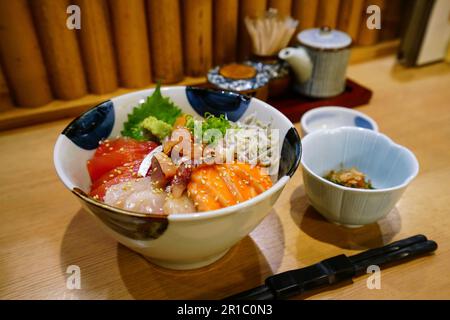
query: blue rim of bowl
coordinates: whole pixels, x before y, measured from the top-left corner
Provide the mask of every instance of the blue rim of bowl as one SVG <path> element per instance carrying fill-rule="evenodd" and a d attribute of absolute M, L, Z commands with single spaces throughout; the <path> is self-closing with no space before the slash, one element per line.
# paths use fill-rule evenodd
<path fill-rule="evenodd" d="M 306 135 L 318 130 L 310 131 L 306 122 L 309 118 L 315 114 L 320 113 L 326 111 L 336 111 L 336 113 L 344 112 L 345 113 L 352 114 L 356 116 L 361 118 L 369 123 L 373 128 L 365 128 L 367 129 L 372 131 L 379 132 L 379 128 L 377 122 L 370 117 L 364 113 L 358 110 L 355 110 L 351 108 L 340 106 L 325 106 L 321 107 L 315 108 L 304 113 L 300 121 L 301 128 Z M 364 128 L 359 126 L 355 124 L 354 128 Z"/>

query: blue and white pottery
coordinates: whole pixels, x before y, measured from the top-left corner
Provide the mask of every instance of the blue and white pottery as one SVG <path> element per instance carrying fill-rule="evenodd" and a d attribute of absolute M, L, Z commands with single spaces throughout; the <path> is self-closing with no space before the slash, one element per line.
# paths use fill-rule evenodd
<path fill-rule="evenodd" d="M 209 70 L 207 76 L 208 81 L 215 86 L 220 89 L 238 92 L 252 92 L 268 84 L 270 79 L 270 75 L 265 69 L 264 64 L 251 61 L 245 61 L 243 64 L 253 67 L 255 70 L 255 76 L 251 78 L 241 79 L 236 79 L 228 78 L 224 76 L 220 73 L 221 66 L 217 66 Z"/>
<path fill-rule="evenodd" d="M 307 135 L 302 141 L 303 152 L 302 159 L 303 175 L 305 191 L 312 206 L 327 219 L 332 222 L 352 227 L 356 227 L 373 223 L 387 215 L 394 207 L 411 181 L 415 178 L 419 170 L 419 165 L 417 159 L 411 151 L 404 147 L 395 143 L 385 135 L 368 129 L 345 127 L 335 129 L 315 131 Z M 354 167 L 365 174 L 375 189 L 358 189 L 345 187 L 331 182 L 323 178 L 329 171 Z"/>
<path fill-rule="evenodd" d="M 199 213 L 164 215 L 144 214 L 118 209 L 92 199 L 87 196 L 91 183 L 85 162 L 91 158 L 101 139 L 118 136 L 127 117 L 133 108 L 153 93 L 154 89 L 149 89 L 119 96 L 98 105 L 80 116 L 70 123 L 58 137 L 54 150 L 54 162 L 57 173 L 66 187 L 76 195 L 87 212 L 115 239 L 126 246 L 140 253 L 156 264 L 173 269 L 192 269 L 207 265 L 219 259 L 236 243 L 251 232 L 266 216 L 300 163 L 301 149 L 300 138 L 292 123 L 281 113 L 266 103 L 257 99 L 226 91 L 214 91 L 209 89 L 179 86 L 162 88 L 162 94 L 168 97 L 186 113 L 203 116 L 205 112 L 227 115 L 228 119 L 236 121 L 255 112 L 259 120 L 272 123 L 272 127 L 280 130 L 281 156 L 278 179 L 270 189 L 246 202 L 218 210 Z"/>
<path fill-rule="evenodd" d="M 297 35 L 297 39 L 300 45 L 297 47 L 291 47 L 283 49 L 279 52 L 279 58 L 288 62 L 292 68 L 296 77 L 296 82 L 294 85 L 294 90 L 301 94 L 309 97 L 320 98 L 335 96 L 340 94 L 345 90 L 346 74 L 346 70 L 350 54 L 350 47 L 352 40 L 349 35 L 341 31 L 331 29 L 327 27 L 304 30 Z"/>
<path fill-rule="evenodd" d="M 308 111 L 301 117 L 301 127 L 303 136 L 315 131 L 325 129 L 332 129 L 346 126 L 363 128 L 375 131 L 378 131 L 378 125 L 374 120 L 362 112 L 348 108 L 335 106 L 331 106 L 327 107 L 320 107 Z"/>

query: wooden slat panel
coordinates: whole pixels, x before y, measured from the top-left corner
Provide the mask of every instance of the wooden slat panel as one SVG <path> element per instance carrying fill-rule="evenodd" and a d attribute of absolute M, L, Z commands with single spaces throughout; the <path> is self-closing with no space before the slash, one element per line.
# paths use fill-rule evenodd
<path fill-rule="evenodd" d="M 0 67 L 0 113 L 8 110 L 8 107 L 12 106 L 12 102 L 10 96 L 9 89 L 6 82 L 2 68 Z"/>
<path fill-rule="evenodd" d="M 166 84 L 180 82 L 183 78 L 183 56 L 181 40 L 180 19 L 180 8 L 178 0 L 147 0 L 148 14 L 148 19 L 150 27 L 151 51 L 153 74 L 154 80 Z"/>
<path fill-rule="evenodd" d="M 297 29 L 297 33 L 302 30 L 311 28 L 315 27 L 315 24 L 318 6 L 319 0 L 293 0 L 292 12 L 292 16 L 299 21 Z"/>
<path fill-rule="evenodd" d="M 269 8 L 273 8 L 277 9 L 279 16 L 282 17 L 291 16 L 292 0 L 270 0 L 269 3 Z"/>
<path fill-rule="evenodd" d="M 356 41 L 359 31 L 360 22 L 363 15 L 364 0 L 340 0 L 340 4 L 338 24 L 337 28 L 347 33 L 351 36 L 353 41 Z"/>
<path fill-rule="evenodd" d="M 121 86 L 128 88 L 138 88 L 143 87 L 151 83 L 151 66 L 150 57 L 144 0 L 130 0 L 126 1 L 120 0 L 109 0 L 109 5 L 112 16 L 112 21 L 114 32 L 115 46 L 117 54 L 119 77 Z"/>
<path fill-rule="evenodd" d="M 214 14 L 213 18 L 214 28 L 214 46 L 213 50 L 214 54 L 214 64 L 219 65 L 234 61 L 236 60 L 237 35 L 238 23 L 238 8 L 239 0 L 214 0 Z"/>
<path fill-rule="evenodd" d="M 185 74 L 189 76 L 200 76 L 205 74 L 212 65 L 212 0 L 183 0 L 183 25 L 185 68 Z"/>
<path fill-rule="evenodd" d="M 81 19 L 80 40 L 83 58 L 90 92 L 100 94 L 114 91 L 118 86 L 117 71 L 114 51 L 112 43 L 112 37 L 107 5 L 104 0 L 75 0 L 74 3 L 80 6 L 82 18 Z"/>
<path fill-rule="evenodd" d="M 392 40 L 378 43 L 378 44 L 370 46 L 356 46 L 351 49 L 351 53 L 349 62 L 350 64 L 355 63 L 366 62 L 370 60 L 389 55 L 393 55 L 397 52 L 399 47 L 400 42 L 397 38 L 397 40 Z"/>
<path fill-rule="evenodd" d="M 265 13 L 267 5 L 267 0 L 240 0 L 239 17 L 239 39 L 238 58 L 241 60 L 247 59 L 250 55 L 251 49 L 251 41 L 249 35 L 245 26 L 244 19 L 247 16 L 253 18 L 262 16 Z"/>
<path fill-rule="evenodd" d="M 381 16 L 382 22 L 382 28 L 380 32 L 380 41 L 392 40 L 400 36 L 401 24 L 403 15 L 402 14 L 405 10 L 408 4 L 408 0 L 391 0 L 386 3 L 386 8 L 385 13 Z"/>
<path fill-rule="evenodd" d="M 96 95 L 92 94 L 87 95 L 81 98 L 67 101 L 55 100 L 43 106 L 36 108 L 17 108 L 9 107 L 3 104 L 2 107 L 2 112 L 0 112 L 0 130 L 4 130 L 14 128 L 21 127 L 33 124 L 47 122 L 64 118 L 77 116 L 88 109 L 104 101 L 117 96 L 132 92 L 133 89 L 120 88 L 112 92 L 105 94 L 100 94 Z M 177 85 L 195 85 L 204 84 L 206 81 L 205 77 L 195 78 L 186 77 L 182 82 L 177 83 Z M 147 87 L 154 87 L 156 84 L 152 84 Z M 1 99 L 0 103 L 4 102 Z"/>
<path fill-rule="evenodd" d="M 24 108 L 11 108 L 6 106 L 7 110 L 0 112 L 0 130 L 2 130 L 24 126 L 37 123 L 45 122 L 66 117 L 73 117 L 78 115 L 87 109 L 95 105 L 112 97 L 131 92 L 131 89 L 119 89 L 111 93 L 100 95 L 88 95 L 78 99 L 67 101 L 62 101 L 56 100 L 42 107 L 30 109 Z M 353 48 L 351 52 L 350 63 L 356 63 L 395 53 L 400 42 L 396 40 L 378 44 L 374 46 L 358 47 Z M 198 78 L 186 78 L 176 85 L 197 85 L 205 83 L 206 79 L 203 77 Z M 1 99 L 0 103 L 4 103 Z M 2 108 L 6 105 L 2 104 Z"/>
<path fill-rule="evenodd" d="M 15 102 L 18 106 L 31 107 L 39 106 L 47 103 L 52 100 L 52 95 L 38 41 L 34 28 L 31 13 L 26 0 L 8 1 L 10 0 L 0 0 L 0 55 L 4 72 L 10 88 L 13 94 Z"/>
<path fill-rule="evenodd" d="M 87 85 L 82 63 L 80 49 L 77 41 L 76 30 L 71 30 L 67 28 L 66 23 L 67 17 L 66 10 L 69 5 L 69 0 L 35 0 L 28 2 L 30 3 L 41 45 L 42 51 L 48 72 L 51 86 L 56 98 L 67 100 L 78 98 L 87 93 Z"/>
<path fill-rule="evenodd" d="M 385 0 L 366 0 L 364 6 L 364 14 L 361 20 L 358 38 L 357 43 L 360 45 L 373 45 L 377 43 L 379 39 L 380 31 L 379 29 L 367 29 L 367 18 L 370 16 L 366 12 L 366 8 L 370 5 L 378 5 L 381 10 L 381 18 L 385 11 L 385 7 L 386 3 Z"/>
<path fill-rule="evenodd" d="M 318 8 L 316 24 L 317 27 L 327 26 L 332 28 L 336 28 L 337 24 L 338 15 L 339 7 L 339 0 L 320 0 Z"/>

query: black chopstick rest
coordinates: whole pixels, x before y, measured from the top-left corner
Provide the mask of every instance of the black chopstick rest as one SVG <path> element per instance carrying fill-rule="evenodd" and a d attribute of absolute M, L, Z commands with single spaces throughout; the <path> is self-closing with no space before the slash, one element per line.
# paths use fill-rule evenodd
<path fill-rule="evenodd" d="M 305 268 L 289 271 L 269 277 L 265 281 L 266 286 L 274 293 L 276 299 L 284 299 L 311 289 L 333 284 L 342 280 L 351 278 L 355 273 L 352 263 L 346 255 L 340 255 L 324 260 L 321 262 Z"/>
<path fill-rule="evenodd" d="M 377 265 L 379 266 L 390 263 L 397 262 L 423 254 L 432 252 L 436 250 L 437 246 L 436 242 L 429 240 L 424 235 L 418 235 L 397 241 L 383 247 L 368 250 L 358 254 L 348 257 L 342 254 L 322 261 L 318 263 L 304 268 L 288 271 L 268 277 L 263 285 L 235 295 L 225 298 L 228 300 L 265 300 L 284 299 L 301 294 L 306 291 L 325 286 L 334 284 L 343 280 L 350 279 L 354 276 L 363 273 L 371 265 Z"/>

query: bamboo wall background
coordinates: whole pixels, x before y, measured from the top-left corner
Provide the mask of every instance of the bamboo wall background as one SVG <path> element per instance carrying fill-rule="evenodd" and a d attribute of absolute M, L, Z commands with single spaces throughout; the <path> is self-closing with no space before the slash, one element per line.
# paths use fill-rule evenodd
<path fill-rule="evenodd" d="M 209 68 L 215 65 L 248 58 L 250 53 L 249 39 L 243 23 L 244 16 L 260 16 L 269 8 L 276 8 L 282 16 L 290 15 L 299 20 L 299 30 L 326 25 L 348 32 L 356 45 L 366 46 L 398 38 L 401 24 L 400 17 L 405 0 L 170 0 L 0 0 L 0 96 L 0 118 L 5 109 L 5 104 L 12 104 L 16 107 L 39 107 L 57 101 L 70 102 L 87 96 L 114 93 L 122 88 L 137 89 L 147 87 L 158 81 L 164 84 L 178 83 L 187 77 L 203 77 Z M 373 31 L 365 28 L 365 8 L 370 4 L 378 4 L 382 9 L 382 29 Z M 81 30 L 69 30 L 66 26 L 68 4 L 77 4 L 81 10 Z"/>

